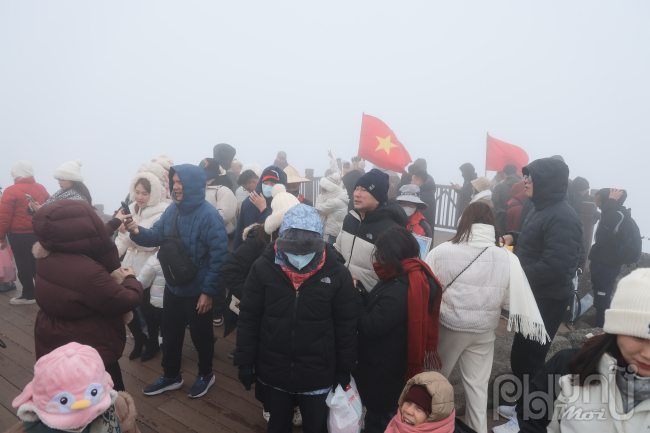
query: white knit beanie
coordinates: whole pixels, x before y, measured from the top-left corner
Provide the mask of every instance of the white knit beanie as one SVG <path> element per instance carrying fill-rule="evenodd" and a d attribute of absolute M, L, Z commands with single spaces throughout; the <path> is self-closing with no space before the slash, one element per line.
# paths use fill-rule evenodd
<path fill-rule="evenodd" d="M 301 202 L 293 195 L 286 192 L 286 187 L 282 184 L 276 184 L 272 190 L 273 199 L 271 203 L 272 214 L 265 220 L 264 227 L 267 234 L 271 235 L 274 231 L 279 229 L 282 223 L 285 214 L 289 209 Z"/>
<path fill-rule="evenodd" d="M 605 313 L 605 323 L 603 328 L 606 333 L 631 336 L 646 339 L 650 339 L 650 268 L 641 268 L 634 271 L 619 281 L 609 309 Z"/>
<path fill-rule="evenodd" d="M 82 165 L 82 161 L 77 158 L 76 160 L 64 163 L 55 170 L 54 174 L 54 178 L 58 180 L 65 180 L 75 182 L 83 182 L 84 178 L 80 171 Z"/>

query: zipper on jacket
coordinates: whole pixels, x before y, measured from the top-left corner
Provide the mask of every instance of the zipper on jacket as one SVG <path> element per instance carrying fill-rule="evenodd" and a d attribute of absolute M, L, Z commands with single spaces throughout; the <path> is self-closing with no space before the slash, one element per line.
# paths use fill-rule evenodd
<path fill-rule="evenodd" d="M 300 289 L 296 290 L 296 295 L 294 303 L 294 307 L 292 320 L 291 335 L 291 365 L 290 382 L 295 390 L 294 377 L 294 369 L 295 347 L 295 325 L 297 313 L 297 309 Z"/>
<path fill-rule="evenodd" d="M 360 220 L 360 223 L 356 233 L 355 233 L 352 244 L 349 258 L 347 264 L 347 269 L 349 269 L 349 265 L 350 266 L 353 254 L 353 250 L 355 245 L 355 242 L 358 236 L 358 234 L 363 223 L 363 220 Z"/>

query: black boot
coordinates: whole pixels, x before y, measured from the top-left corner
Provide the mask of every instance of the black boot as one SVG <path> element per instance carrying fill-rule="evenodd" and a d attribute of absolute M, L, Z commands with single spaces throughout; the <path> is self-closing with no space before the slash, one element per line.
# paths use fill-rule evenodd
<path fill-rule="evenodd" d="M 155 339 L 150 339 L 146 346 L 146 349 L 144 353 L 141 358 L 141 362 L 146 362 L 154 358 L 155 358 L 156 354 L 160 351 L 160 346 L 156 338 L 154 343 L 154 341 L 151 341 Z"/>
<path fill-rule="evenodd" d="M 129 356 L 129 360 L 133 360 L 140 357 L 142 355 L 143 347 L 147 342 L 147 338 L 145 334 L 143 333 L 140 335 L 138 335 L 134 337 L 134 346 L 133 350 Z"/>

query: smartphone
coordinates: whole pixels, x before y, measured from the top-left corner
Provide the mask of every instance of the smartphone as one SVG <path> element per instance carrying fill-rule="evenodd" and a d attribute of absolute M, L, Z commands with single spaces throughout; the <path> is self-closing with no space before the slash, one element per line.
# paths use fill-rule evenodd
<path fill-rule="evenodd" d="M 32 195 L 26 194 L 25 193 L 26 198 L 31 202 L 36 204 L 36 201 L 30 196 Z"/>
<path fill-rule="evenodd" d="M 124 215 L 128 215 L 130 212 L 129 205 L 124 201 L 122 201 L 121 204 L 121 209 Z M 132 218 L 128 218 L 124 220 L 124 223 L 128 223 L 132 221 Z"/>

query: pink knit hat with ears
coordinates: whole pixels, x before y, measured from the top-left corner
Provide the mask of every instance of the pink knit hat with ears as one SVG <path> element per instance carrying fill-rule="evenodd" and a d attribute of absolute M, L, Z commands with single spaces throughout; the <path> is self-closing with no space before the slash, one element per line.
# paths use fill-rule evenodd
<path fill-rule="evenodd" d="M 40 420 L 50 428 L 68 430 L 83 428 L 108 409 L 117 397 L 117 392 L 113 390 L 113 382 L 110 376 L 105 370 L 101 357 L 94 348 L 73 342 L 56 349 L 38 360 L 34 367 L 34 377 L 19 396 L 15 398 L 12 404 L 14 408 L 18 408 L 18 416 L 21 420 L 31 422 Z"/>

